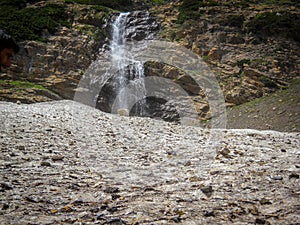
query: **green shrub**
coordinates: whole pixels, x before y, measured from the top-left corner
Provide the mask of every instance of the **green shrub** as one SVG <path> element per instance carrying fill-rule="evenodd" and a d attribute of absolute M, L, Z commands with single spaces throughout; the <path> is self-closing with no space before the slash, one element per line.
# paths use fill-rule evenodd
<path fill-rule="evenodd" d="M 265 13 L 260 13 L 256 15 L 253 19 L 246 23 L 246 28 L 248 32 L 251 32 L 261 36 L 264 37 L 264 36 L 281 35 L 294 38 L 296 41 L 300 42 L 300 26 L 299 28 L 300 20 L 300 16 L 295 14 L 293 14 L 286 12 L 263 12 Z"/>
<path fill-rule="evenodd" d="M 124 11 L 130 10 L 132 4 L 131 0 L 65 0 L 65 3 L 73 3 L 89 5 L 98 5 L 108 7 L 115 10 Z"/>
<path fill-rule="evenodd" d="M 0 22 L 0 27 L 5 30 L 9 33 L 17 40 L 34 40 L 45 41 L 45 38 L 43 36 L 43 32 L 52 34 L 56 32 L 59 26 L 63 25 L 67 26 L 68 24 L 64 6 L 55 4 L 48 4 L 42 7 L 36 8 L 31 7 L 19 9 L 19 6 L 14 2 L 21 2 L 19 1 L 13 1 L 4 5 L 5 1 L 1 1 Z"/>
<path fill-rule="evenodd" d="M 275 88 L 275 89 L 279 88 L 278 84 L 273 80 L 267 77 L 261 76 L 260 78 L 259 76 L 259 81 L 260 81 L 266 86 L 264 87 Z"/>
<path fill-rule="evenodd" d="M 152 0 L 153 3 L 158 5 L 166 3 L 165 2 L 165 0 Z"/>
<path fill-rule="evenodd" d="M 201 15 L 202 14 L 198 12 L 200 7 L 211 6 L 215 6 L 219 4 L 216 1 L 212 0 L 182 0 L 180 5 L 178 9 L 179 10 L 179 14 L 178 18 L 177 23 L 183 23 L 187 20 L 197 20 Z"/>
<path fill-rule="evenodd" d="M 200 6 L 200 1 L 196 0 L 183 0 L 179 7 L 179 14 L 177 22 L 179 23 L 183 23 L 187 20 L 191 19 L 193 20 L 197 19 L 200 15 L 198 12 L 198 10 Z"/>
<path fill-rule="evenodd" d="M 245 18 L 243 15 L 229 15 L 227 18 L 227 23 L 230 27 L 231 26 L 242 28 Z"/>

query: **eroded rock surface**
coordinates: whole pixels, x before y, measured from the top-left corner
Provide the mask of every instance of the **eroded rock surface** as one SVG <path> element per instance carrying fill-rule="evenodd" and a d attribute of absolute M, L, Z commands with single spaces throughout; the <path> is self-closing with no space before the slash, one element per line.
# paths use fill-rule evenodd
<path fill-rule="evenodd" d="M 199 127 L 182 126 L 146 118 L 121 117 L 105 113 L 72 101 L 55 101 L 30 105 L 0 102 L 1 134 L 0 177 L 0 224 L 225 224 L 297 224 L 300 218 L 299 199 L 300 188 L 299 183 L 299 143 L 300 133 L 283 133 L 272 131 L 240 130 L 206 130 Z"/>

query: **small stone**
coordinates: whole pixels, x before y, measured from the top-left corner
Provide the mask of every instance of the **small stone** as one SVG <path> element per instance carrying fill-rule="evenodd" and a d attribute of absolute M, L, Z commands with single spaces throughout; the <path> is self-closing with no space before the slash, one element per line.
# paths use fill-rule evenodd
<path fill-rule="evenodd" d="M 7 190 L 12 190 L 13 188 L 8 184 L 3 182 L 3 183 L 0 184 L 1 190 L 0 188 L 0 192 L 3 192 Z"/>
<path fill-rule="evenodd" d="M 109 222 L 108 220 L 106 224 L 115 225 L 119 225 L 126 224 L 125 221 L 121 220 L 123 219 L 117 218 L 112 218 L 114 219 L 110 219 Z"/>
<path fill-rule="evenodd" d="M 9 205 L 5 203 L 4 203 L 2 207 L 2 210 L 7 210 L 9 207 Z"/>
<path fill-rule="evenodd" d="M 72 204 L 77 205 L 79 205 L 84 203 L 83 199 L 79 198 L 80 199 L 76 199 Z"/>
<path fill-rule="evenodd" d="M 219 152 L 220 154 L 226 158 L 229 158 L 230 149 L 229 151 L 228 147 L 226 147 L 224 148 L 220 151 Z"/>
<path fill-rule="evenodd" d="M 281 176 L 272 176 L 271 179 L 276 180 L 283 180 L 283 177 Z"/>
<path fill-rule="evenodd" d="M 209 185 L 209 186 L 202 187 L 201 190 L 207 197 L 211 197 L 211 196 L 213 192 L 212 186 Z"/>
<path fill-rule="evenodd" d="M 108 187 L 103 191 L 106 193 L 115 193 L 119 192 L 119 188 L 115 187 Z"/>
<path fill-rule="evenodd" d="M 185 166 L 191 166 L 192 165 L 191 161 L 187 161 L 184 165 Z"/>
<path fill-rule="evenodd" d="M 112 196 L 112 200 L 117 200 L 115 199 L 121 198 L 121 195 L 116 194 L 112 194 L 111 198 Z"/>
<path fill-rule="evenodd" d="M 293 173 L 289 175 L 289 179 L 295 178 L 293 179 L 299 179 L 299 174 Z"/>
<path fill-rule="evenodd" d="M 263 218 L 256 218 L 255 223 L 256 224 L 265 224 L 266 222 L 267 221 Z"/>
<path fill-rule="evenodd" d="M 145 187 L 143 191 L 145 192 L 150 191 L 154 191 L 156 190 L 152 187 Z"/>
<path fill-rule="evenodd" d="M 52 161 L 62 161 L 64 158 L 64 156 L 62 155 L 55 155 L 51 157 Z"/>
<path fill-rule="evenodd" d="M 34 203 L 38 203 L 39 201 L 37 198 L 29 196 L 26 196 L 25 199 L 26 201 Z"/>
<path fill-rule="evenodd" d="M 42 166 L 49 167 L 51 166 L 51 163 L 47 161 L 43 161 L 39 164 Z"/>
<path fill-rule="evenodd" d="M 260 200 L 260 204 L 262 205 L 273 204 L 270 202 L 271 201 L 265 198 L 263 198 Z"/>
<path fill-rule="evenodd" d="M 215 215 L 213 210 L 211 211 L 206 211 L 202 214 L 206 217 L 214 217 Z"/>
<path fill-rule="evenodd" d="M 67 205 L 62 208 L 61 209 L 62 212 L 69 212 L 73 211 L 72 205 Z"/>
<path fill-rule="evenodd" d="M 18 150 L 23 151 L 25 150 L 25 146 L 18 146 L 18 148 L 17 146 Z"/>

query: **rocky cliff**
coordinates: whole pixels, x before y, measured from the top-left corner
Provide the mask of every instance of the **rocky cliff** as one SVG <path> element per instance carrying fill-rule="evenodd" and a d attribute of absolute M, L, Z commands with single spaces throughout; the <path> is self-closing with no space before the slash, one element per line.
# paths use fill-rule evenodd
<path fill-rule="evenodd" d="M 204 60 L 217 79 L 224 95 L 227 106 L 239 105 L 289 87 L 299 76 L 299 10 L 296 2 L 242 1 L 195 1 L 191 1 L 192 11 L 189 5 L 184 1 L 146 1 L 142 3 L 133 2 L 125 10 L 140 10 L 148 9 L 159 24 L 156 38 L 177 43 L 192 51 Z M 42 33 L 47 42 L 33 41 L 20 41 L 21 51 L 16 57 L 13 67 L 1 76 L 1 100 L 18 101 L 29 103 L 57 99 L 72 99 L 80 81 L 88 68 L 94 60 L 99 59 L 99 49 L 105 49 L 111 34 L 109 23 L 118 12 L 110 8 L 76 3 L 78 1 L 64 1 L 54 0 L 50 3 L 64 5 L 68 23 L 67 27 L 62 25 L 53 35 L 46 31 Z M 210 118 L 209 107 L 202 92 L 194 88 L 195 84 L 191 78 L 170 66 L 149 62 L 145 68 L 146 74 L 166 77 L 176 82 L 192 95 L 200 118 L 205 120 Z M 41 7 L 51 2 L 33 1 L 27 4 L 26 8 Z M 132 21 L 132 25 L 143 25 L 138 17 Z M 140 31 L 139 39 L 143 36 L 143 30 Z M 300 107 L 297 99 L 295 107 Z M 23 82 L 15 84 L 15 80 Z M 110 91 L 105 92 L 110 97 Z"/>

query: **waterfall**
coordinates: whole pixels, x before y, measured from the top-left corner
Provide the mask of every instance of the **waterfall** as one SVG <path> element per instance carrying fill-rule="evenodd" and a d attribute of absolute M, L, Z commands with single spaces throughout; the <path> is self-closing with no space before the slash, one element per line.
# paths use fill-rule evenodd
<path fill-rule="evenodd" d="M 143 106 L 145 102 L 141 96 L 145 96 L 145 88 L 143 80 L 144 76 L 144 69 L 143 62 L 137 61 L 133 58 L 130 52 L 126 49 L 126 26 L 128 17 L 130 13 L 126 12 L 124 13 L 120 13 L 112 24 L 112 39 L 110 44 L 111 54 L 111 62 L 114 67 L 117 68 L 118 74 L 118 82 L 114 84 L 117 95 L 112 111 L 119 111 L 121 110 L 126 112 L 129 114 L 131 110 L 129 102 L 135 102 L 136 109 L 138 109 L 140 116 L 143 116 Z"/>

